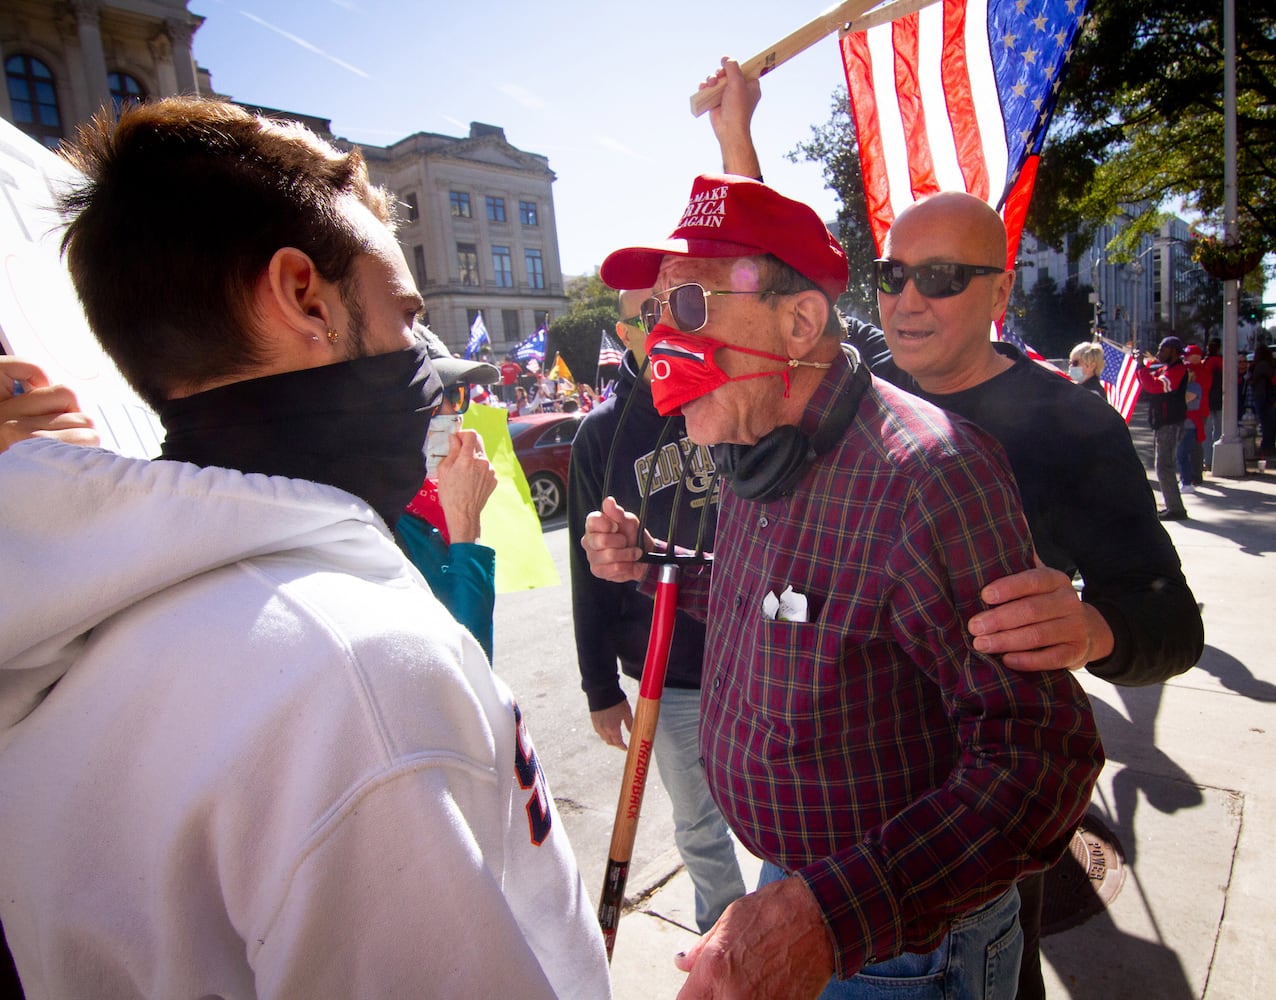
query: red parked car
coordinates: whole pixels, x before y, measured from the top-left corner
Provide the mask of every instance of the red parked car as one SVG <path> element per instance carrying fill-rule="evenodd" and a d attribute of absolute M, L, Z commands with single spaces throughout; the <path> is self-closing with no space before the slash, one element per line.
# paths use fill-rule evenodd
<path fill-rule="evenodd" d="M 515 452 L 527 479 L 532 500 L 539 518 L 546 520 L 565 512 L 566 494 L 571 446 L 583 414 L 552 412 L 513 417 L 509 421 L 509 429 Z"/>

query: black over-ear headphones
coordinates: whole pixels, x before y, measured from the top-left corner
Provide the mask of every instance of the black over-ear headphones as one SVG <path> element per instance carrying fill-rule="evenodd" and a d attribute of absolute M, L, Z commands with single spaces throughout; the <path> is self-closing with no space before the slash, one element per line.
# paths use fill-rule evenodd
<path fill-rule="evenodd" d="M 710 448 L 716 468 L 727 481 L 734 493 L 742 499 L 762 503 L 771 502 L 790 494 L 808 466 L 837 443 L 853 421 L 860 402 L 871 381 L 866 364 L 857 363 L 846 391 L 839 397 L 833 410 L 809 439 L 796 425 L 778 426 L 753 445 L 719 444 Z"/>

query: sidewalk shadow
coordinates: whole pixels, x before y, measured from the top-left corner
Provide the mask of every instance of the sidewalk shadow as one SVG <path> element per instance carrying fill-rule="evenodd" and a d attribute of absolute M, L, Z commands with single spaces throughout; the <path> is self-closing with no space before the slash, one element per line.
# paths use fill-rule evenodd
<path fill-rule="evenodd" d="M 1091 813 L 1121 856 L 1128 890 L 1144 893 L 1137 876 L 1138 844 L 1136 814 L 1142 802 L 1165 815 L 1201 806 L 1206 798 L 1191 775 L 1157 744 L 1155 726 L 1165 689 L 1161 684 L 1137 688 L 1111 687 L 1121 707 L 1107 690 L 1089 695 L 1110 765 L 1121 767 L 1111 780 L 1111 800 L 1096 800 Z M 1129 933 L 1116 924 L 1081 862 L 1069 852 L 1060 864 L 1068 881 L 1094 896 L 1080 905 L 1094 915 L 1043 933 L 1041 951 L 1070 1000 L 1155 996 L 1157 1000 L 1193 1000 L 1197 996 L 1178 951 L 1165 943 L 1155 913 L 1149 912 L 1154 940 Z M 1260 702 L 1276 702 L 1276 686 L 1257 677 L 1243 662 L 1215 647 L 1207 646 L 1196 668 L 1216 678 L 1231 693 Z"/>
<path fill-rule="evenodd" d="M 1226 689 L 1251 700 L 1266 703 L 1276 703 L 1276 685 L 1256 677 L 1248 667 L 1230 654 L 1216 647 L 1206 645 L 1203 655 L 1194 669 L 1201 670 L 1217 678 Z"/>
<path fill-rule="evenodd" d="M 1128 864 L 1136 860 L 1135 816 L 1141 799 L 1157 811 L 1168 815 L 1183 809 L 1199 806 L 1205 798 L 1188 772 L 1156 744 L 1155 723 L 1164 689 L 1161 684 L 1138 688 L 1113 687 L 1127 710 L 1123 714 L 1099 697 L 1091 695 L 1091 702 L 1109 765 L 1124 764 L 1112 779 L 1112 814 L 1102 818 L 1121 846 Z"/>
<path fill-rule="evenodd" d="M 1096 900 L 1093 909 L 1098 911 L 1080 926 L 1054 932 L 1043 931 L 1040 946 L 1043 962 L 1047 962 L 1071 1000 L 1094 1000 L 1098 998 L 1154 997 L 1158 1000 L 1196 1000 L 1196 994 L 1188 980 L 1181 958 L 1174 949 L 1159 941 L 1149 940 L 1127 932 L 1116 925 L 1103 903 Z M 1068 875 L 1088 885 L 1089 877 L 1070 852 L 1063 862 L 1076 868 Z M 1051 993 L 1052 1000 L 1060 1000 L 1057 994 Z"/>
<path fill-rule="evenodd" d="M 1211 479 L 1199 487 L 1188 503 L 1189 518 L 1175 523 L 1181 529 L 1209 533 L 1236 543 L 1242 553 L 1253 555 L 1265 555 L 1276 551 L 1276 497 L 1218 480 Z M 1193 509 L 1204 507 L 1223 518 L 1217 523 L 1209 523 L 1191 514 Z"/>

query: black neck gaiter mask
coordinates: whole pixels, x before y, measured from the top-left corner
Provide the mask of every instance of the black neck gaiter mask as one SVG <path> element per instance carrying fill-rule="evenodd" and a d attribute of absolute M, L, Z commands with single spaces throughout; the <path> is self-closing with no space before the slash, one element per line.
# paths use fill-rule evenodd
<path fill-rule="evenodd" d="M 162 404 L 158 413 L 167 433 L 159 458 L 314 481 L 338 487 L 363 499 L 393 528 L 404 508 L 420 488 L 425 476 L 423 448 L 430 417 L 441 396 L 441 383 L 422 344 L 403 350 L 234 383 Z"/>

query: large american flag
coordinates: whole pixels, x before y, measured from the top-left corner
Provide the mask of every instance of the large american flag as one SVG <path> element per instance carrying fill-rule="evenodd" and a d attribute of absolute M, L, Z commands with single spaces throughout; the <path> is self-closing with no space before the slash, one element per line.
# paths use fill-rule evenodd
<path fill-rule="evenodd" d="M 1128 424 L 1140 393 L 1140 387 L 1136 375 L 1137 364 L 1133 354 L 1115 346 L 1105 339 L 1100 341 L 1104 356 L 1104 365 L 1100 375 L 1109 402 L 1119 412 Z"/>
<path fill-rule="evenodd" d="M 1084 16 L 1085 0 L 942 0 L 894 20 L 842 36 L 841 45 L 873 232 L 879 251 L 896 214 L 916 199 L 943 190 L 967 190 L 1002 212 L 1009 236 L 1007 267 L 1013 267 L 1036 172 L 1038 154 L 1049 123 L 1075 36 Z"/>

